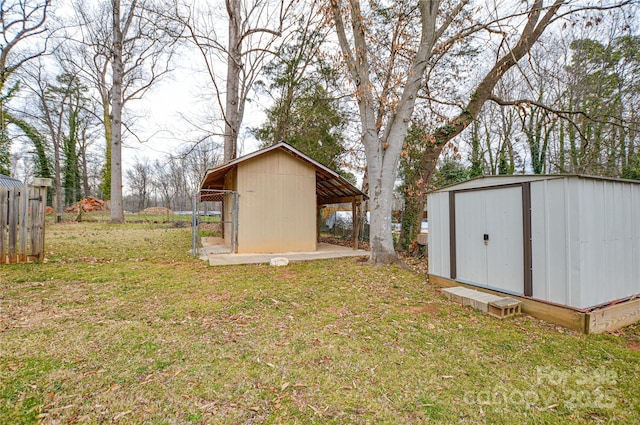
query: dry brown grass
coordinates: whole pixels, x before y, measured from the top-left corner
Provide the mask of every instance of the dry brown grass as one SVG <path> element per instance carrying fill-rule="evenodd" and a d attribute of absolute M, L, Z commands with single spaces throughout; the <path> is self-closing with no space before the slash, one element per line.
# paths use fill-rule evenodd
<path fill-rule="evenodd" d="M 589 336 L 578 335 L 525 316 L 503 322 L 449 302 L 425 281 L 424 275 L 396 267 L 368 267 L 350 259 L 294 263 L 284 269 L 263 265 L 211 268 L 189 256 L 190 230 L 165 224 L 113 226 L 97 223 L 53 225 L 47 229 L 48 263 L 4 267 L 0 272 L 0 423 L 151 423 L 156 424 L 211 423 L 220 424 L 259 423 L 316 424 L 373 423 L 640 423 L 639 353 L 632 348 L 640 339 L 637 325 L 615 335 Z"/>

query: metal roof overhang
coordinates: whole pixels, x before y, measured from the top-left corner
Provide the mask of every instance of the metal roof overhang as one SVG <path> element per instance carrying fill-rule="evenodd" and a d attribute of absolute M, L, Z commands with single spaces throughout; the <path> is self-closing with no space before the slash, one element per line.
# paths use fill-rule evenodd
<path fill-rule="evenodd" d="M 0 187 L 21 187 L 25 185 L 22 181 L 18 180 L 6 175 L 0 174 Z"/>
<path fill-rule="evenodd" d="M 209 169 L 202 181 L 201 185 L 201 189 L 213 189 L 220 190 L 225 189 L 224 185 L 224 181 L 226 174 L 236 167 L 240 163 L 249 159 L 265 154 L 274 150 L 279 149 L 299 159 L 308 163 L 314 167 L 316 171 L 316 192 L 318 205 L 352 202 L 361 202 L 368 197 L 361 191 L 341 176 L 335 172 L 314 160 L 284 142 L 279 142 L 273 146 L 263 149 Z"/>

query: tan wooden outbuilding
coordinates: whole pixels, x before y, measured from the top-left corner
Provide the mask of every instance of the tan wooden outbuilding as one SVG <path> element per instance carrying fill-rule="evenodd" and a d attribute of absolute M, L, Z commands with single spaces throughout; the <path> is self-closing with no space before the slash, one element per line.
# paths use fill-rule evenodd
<path fill-rule="evenodd" d="M 338 174 L 285 143 L 282 142 L 209 169 L 201 182 L 201 193 L 208 190 L 227 190 L 223 214 L 225 242 L 231 245 L 231 238 L 235 238 L 235 253 L 278 253 L 315 251 L 319 237 L 319 210 L 325 205 L 348 202 L 352 204 L 354 229 L 358 228 L 356 209 L 367 196 Z M 357 229 L 354 234 L 354 249 L 357 249 Z M 232 196 L 237 200 L 237 205 L 231 206 Z M 238 230 L 232 232 L 232 225 Z M 232 192 L 238 193 L 237 198 Z"/>

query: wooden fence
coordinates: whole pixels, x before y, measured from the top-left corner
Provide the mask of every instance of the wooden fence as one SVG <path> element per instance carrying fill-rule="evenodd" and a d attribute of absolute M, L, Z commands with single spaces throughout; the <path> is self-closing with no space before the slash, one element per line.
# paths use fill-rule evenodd
<path fill-rule="evenodd" d="M 25 185 L 21 187 L 0 187 L 0 264 L 19 263 L 44 260 L 44 244 L 45 212 L 47 196 L 47 188 L 50 184 L 50 179 L 34 179 L 34 185 Z"/>

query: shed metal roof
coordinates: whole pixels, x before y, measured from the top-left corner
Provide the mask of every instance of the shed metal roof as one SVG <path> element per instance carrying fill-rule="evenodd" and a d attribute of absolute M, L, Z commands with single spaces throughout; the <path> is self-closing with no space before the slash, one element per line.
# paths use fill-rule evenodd
<path fill-rule="evenodd" d="M 431 191 L 430 193 L 455 191 L 475 189 L 480 189 L 486 187 L 490 187 L 538 181 L 558 179 L 569 178 L 575 178 L 595 180 L 600 180 L 623 183 L 640 184 L 640 181 L 626 179 L 580 174 L 531 174 L 529 175 L 492 175 L 480 176 L 476 178 L 462 182 L 453 184 L 442 188 Z"/>
<path fill-rule="evenodd" d="M 313 166 L 316 171 L 316 193 L 319 204 L 328 204 L 350 202 L 355 199 L 360 201 L 367 198 L 365 194 L 337 173 L 284 142 L 280 142 L 271 146 L 243 156 L 214 167 L 210 168 L 205 175 L 201 184 L 201 189 L 224 189 L 224 178 L 227 173 L 243 162 L 249 160 L 276 150 L 281 150 L 286 153 Z"/>
<path fill-rule="evenodd" d="M 0 187 L 21 187 L 25 184 L 21 181 L 5 175 L 0 174 Z"/>

